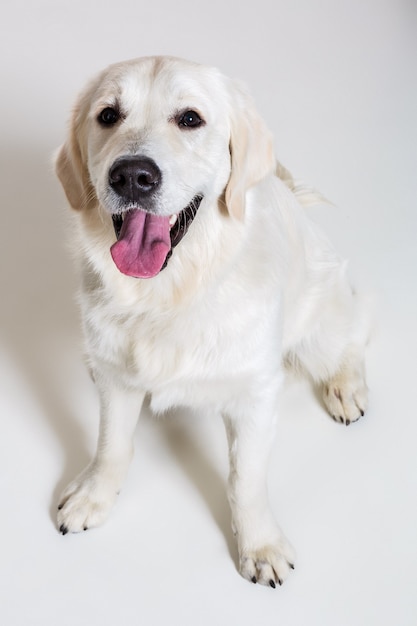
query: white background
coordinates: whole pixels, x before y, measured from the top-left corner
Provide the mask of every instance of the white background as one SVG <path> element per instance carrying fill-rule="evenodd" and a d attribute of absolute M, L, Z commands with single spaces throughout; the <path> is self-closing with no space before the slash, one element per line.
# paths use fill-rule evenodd
<path fill-rule="evenodd" d="M 417 310 L 416 196 L 417 144 L 417 9 L 415 0 L 211 0 L 205 3 L 194 0 L 2 0 L 0 22 L 0 212 L 0 499 L 0 622 L 8 626 L 56 625 L 233 625 L 276 624 L 282 626 L 401 626 L 417 624 L 416 398 Z M 297 567 L 283 587 L 275 590 L 247 583 L 236 573 L 236 557 L 225 494 L 227 470 L 225 439 L 219 419 L 180 414 L 165 421 L 153 421 L 145 410 L 137 432 L 136 454 L 128 480 L 110 520 L 101 528 L 81 535 L 61 536 L 54 525 L 59 492 L 92 456 L 98 421 L 96 393 L 84 369 L 74 293 L 76 282 L 66 245 L 67 213 L 64 197 L 53 175 L 49 155 L 63 139 L 73 97 L 91 75 L 112 61 L 153 53 L 178 55 L 215 66 L 247 83 L 275 137 L 277 157 L 297 176 L 318 187 L 336 206 L 310 210 L 350 262 L 354 283 L 377 294 L 377 327 L 367 355 L 370 409 L 362 421 L 345 429 L 328 418 L 307 384 L 291 381 L 287 384 L 269 478 L 272 505 L 284 530 L 298 551 Z"/>

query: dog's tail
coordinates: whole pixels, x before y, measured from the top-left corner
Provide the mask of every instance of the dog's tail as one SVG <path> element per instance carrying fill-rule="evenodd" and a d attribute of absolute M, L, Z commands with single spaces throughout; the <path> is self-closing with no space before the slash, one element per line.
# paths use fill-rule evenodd
<path fill-rule="evenodd" d="M 315 204 L 332 204 L 327 198 L 314 188 L 307 185 L 301 181 L 296 181 L 288 169 L 283 166 L 279 161 L 277 161 L 276 174 L 288 187 L 294 194 L 301 205 L 305 207 L 311 206 Z"/>

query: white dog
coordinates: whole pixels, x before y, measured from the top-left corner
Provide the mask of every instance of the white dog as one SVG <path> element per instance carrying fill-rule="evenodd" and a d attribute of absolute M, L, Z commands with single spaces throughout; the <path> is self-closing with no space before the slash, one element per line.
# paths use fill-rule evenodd
<path fill-rule="evenodd" d="M 208 407 L 223 415 L 230 449 L 230 473 L 228 493 L 239 552 L 241 574 L 249 580 L 273 586 L 285 580 L 294 562 L 293 550 L 277 526 L 269 508 L 266 484 L 267 461 L 272 442 L 284 363 L 296 366 L 321 386 L 326 407 L 335 420 L 348 425 L 363 415 L 367 402 L 363 355 L 368 326 L 362 309 L 345 276 L 345 266 L 313 223 L 308 220 L 302 207 L 318 199 L 311 191 L 296 186 L 289 172 L 276 161 L 270 136 L 244 89 L 214 69 L 174 58 L 148 57 L 110 66 L 86 87 L 75 106 L 68 141 L 59 149 L 56 171 L 76 216 L 78 253 L 82 272 L 81 305 L 89 361 L 100 396 L 100 433 L 94 461 L 65 489 L 59 506 L 58 523 L 62 535 L 100 525 L 107 517 L 127 472 L 132 453 L 133 434 L 145 394 L 150 394 L 152 408 L 159 412 L 175 406 Z"/>

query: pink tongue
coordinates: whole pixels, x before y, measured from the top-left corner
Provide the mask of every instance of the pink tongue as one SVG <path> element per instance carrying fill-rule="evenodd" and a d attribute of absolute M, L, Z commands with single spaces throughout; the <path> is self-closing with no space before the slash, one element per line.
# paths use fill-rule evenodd
<path fill-rule="evenodd" d="M 130 210 L 125 216 L 118 241 L 111 248 L 111 255 L 120 272 L 129 276 L 140 278 L 150 278 L 159 273 L 165 261 L 167 255 L 171 247 L 169 217 L 161 217 L 138 210 Z"/>

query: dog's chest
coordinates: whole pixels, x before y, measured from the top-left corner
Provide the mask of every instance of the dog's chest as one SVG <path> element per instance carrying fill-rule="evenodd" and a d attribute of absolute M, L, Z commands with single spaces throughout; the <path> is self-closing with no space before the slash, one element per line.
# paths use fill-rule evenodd
<path fill-rule="evenodd" d="M 236 336 L 236 330 L 227 322 L 219 323 L 202 310 L 196 314 L 183 313 L 176 316 L 171 315 L 157 316 L 144 315 L 136 320 L 129 320 L 119 355 L 124 364 L 126 374 L 138 380 L 150 391 L 172 382 L 178 383 L 182 380 L 195 380 L 223 376 L 236 367 L 243 355 Z"/>
<path fill-rule="evenodd" d="M 137 386 L 161 398 L 167 394 L 170 400 L 161 400 L 160 404 L 182 403 L 182 396 L 196 396 L 206 403 L 204 397 L 222 393 L 227 388 L 229 394 L 238 379 L 240 384 L 252 376 L 254 371 L 264 368 L 279 352 L 279 336 L 276 316 L 271 308 L 266 312 L 265 308 L 255 303 L 241 307 L 234 300 L 209 305 L 205 303 L 195 304 L 176 312 L 149 312 L 136 316 L 132 315 L 116 316 L 113 311 L 102 308 L 92 328 L 88 329 L 91 356 L 101 365 L 109 369 L 112 377 L 117 378 L 125 384 Z"/>

